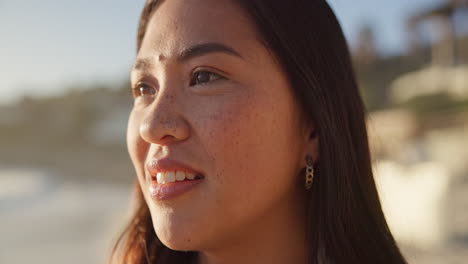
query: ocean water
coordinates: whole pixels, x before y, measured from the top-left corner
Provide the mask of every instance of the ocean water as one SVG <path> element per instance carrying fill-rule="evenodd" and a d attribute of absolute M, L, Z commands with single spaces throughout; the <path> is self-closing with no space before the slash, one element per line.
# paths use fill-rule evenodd
<path fill-rule="evenodd" d="M 131 187 L 101 183 L 97 184 L 65 183 L 59 181 L 57 177 L 46 172 L 33 170 L 0 170 L 0 263 L 78 263 L 103 263 L 107 260 L 112 244 L 125 221 L 129 210 Z"/>

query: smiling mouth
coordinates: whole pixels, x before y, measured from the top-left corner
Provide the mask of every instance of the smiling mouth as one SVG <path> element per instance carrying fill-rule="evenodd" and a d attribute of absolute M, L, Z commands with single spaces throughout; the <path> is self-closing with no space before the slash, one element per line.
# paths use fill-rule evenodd
<path fill-rule="evenodd" d="M 205 178 L 203 174 L 184 171 L 160 171 L 155 175 L 151 175 L 148 187 L 149 194 L 151 198 L 157 201 L 169 201 L 176 197 L 188 192 L 195 188 L 201 184 Z"/>
<path fill-rule="evenodd" d="M 151 175 L 151 180 L 158 183 L 163 185 L 169 183 L 188 181 L 200 180 L 206 178 L 200 173 L 195 173 L 183 171 L 167 171 L 163 172 L 159 172 L 155 175 Z"/>

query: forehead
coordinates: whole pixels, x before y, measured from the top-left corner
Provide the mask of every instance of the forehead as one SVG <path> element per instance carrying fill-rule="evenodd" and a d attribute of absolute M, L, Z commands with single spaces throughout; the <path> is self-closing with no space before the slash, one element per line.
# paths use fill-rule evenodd
<path fill-rule="evenodd" d="M 245 12 L 231 0 L 164 0 L 157 8 L 153 14 L 147 26 L 146 34 L 141 46 L 140 53 L 152 52 L 156 58 L 162 58 L 174 56 L 178 52 L 184 48 L 193 45 L 207 42 L 222 43 L 241 49 L 246 48 L 253 49 L 260 44 L 252 24 Z"/>

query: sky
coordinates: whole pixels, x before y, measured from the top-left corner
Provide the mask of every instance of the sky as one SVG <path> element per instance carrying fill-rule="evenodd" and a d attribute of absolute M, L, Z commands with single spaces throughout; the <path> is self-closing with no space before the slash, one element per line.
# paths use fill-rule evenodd
<path fill-rule="evenodd" d="M 118 84 L 127 79 L 135 54 L 135 42 L 138 19 L 144 0 L 22 0 L 0 0 L 0 103 L 11 103 L 25 95 L 32 96 L 46 96 L 64 93 L 73 85 L 85 86 L 100 83 Z M 365 24 L 370 24 L 375 31 L 379 51 L 386 55 L 397 54 L 405 50 L 405 20 L 410 14 L 438 3 L 443 0 L 328 0 L 340 21 L 348 41 L 352 44 L 360 27 Z"/>

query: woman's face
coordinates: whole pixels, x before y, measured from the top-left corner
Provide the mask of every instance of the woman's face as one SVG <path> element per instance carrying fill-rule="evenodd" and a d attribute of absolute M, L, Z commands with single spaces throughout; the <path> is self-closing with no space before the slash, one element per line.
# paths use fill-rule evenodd
<path fill-rule="evenodd" d="M 260 42 L 252 24 L 243 12 L 232 1 L 208 0 L 202 1 L 172 0 L 163 1 L 151 18 L 131 75 L 134 98 L 134 106 L 129 119 L 127 142 L 130 155 L 136 170 L 141 188 L 149 208 L 157 236 L 168 247 L 177 250 L 200 250 L 217 247 L 246 235 L 253 235 L 259 226 L 266 223 L 277 214 L 286 212 L 291 203 L 299 203 L 304 191 L 303 180 L 298 174 L 304 163 L 308 135 L 299 116 L 299 109 L 293 97 L 291 88 L 282 70 L 272 56 Z M 184 171 L 179 181 L 172 182 L 178 171 Z M 190 173 L 201 175 L 193 180 L 188 179 Z M 158 183 L 156 178 L 160 178 L 165 184 Z"/>

